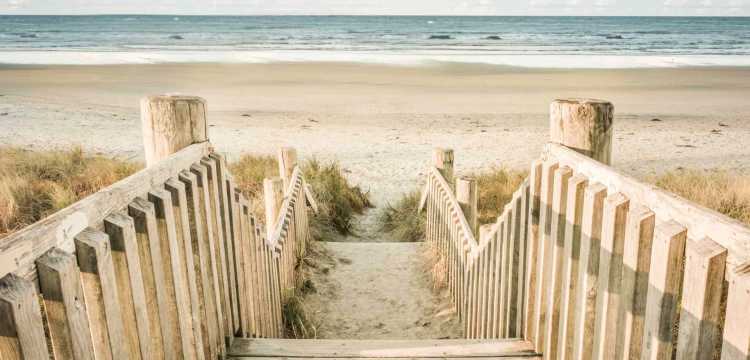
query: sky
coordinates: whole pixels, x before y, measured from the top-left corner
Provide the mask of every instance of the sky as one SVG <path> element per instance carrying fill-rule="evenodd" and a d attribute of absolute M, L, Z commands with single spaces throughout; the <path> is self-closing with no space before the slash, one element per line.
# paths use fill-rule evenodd
<path fill-rule="evenodd" d="M 620 16 L 638 15 L 647 16 L 750 16 L 750 0 L 0 0 L 0 14 L 129 14 L 264 15 L 335 15 L 340 14 L 363 15 L 587 15 Z"/>

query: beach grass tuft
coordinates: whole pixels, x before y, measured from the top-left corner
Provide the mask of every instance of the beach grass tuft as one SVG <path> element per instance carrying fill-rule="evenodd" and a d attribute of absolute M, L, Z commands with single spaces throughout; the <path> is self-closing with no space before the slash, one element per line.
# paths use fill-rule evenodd
<path fill-rule="evenodd" d="M 311 186 L 313 195 L 318 203 L 319 212 L 314 218 L 316 228 L 324 233 L 331 230 L 341 235 L 348 235 L 354 233 L 354 217 L 361 214 L 368 208 L 372 207 L 368 193 L 364 191 L 358 186 L 350 184 L 344 175 L 339 162 L 333 161 L 324 163 L 316 159 L 312 159 L 302 164 L 302 170 L 306 180 Z"/>
<path fill-rule="evenodd" d="M 735 174 L 724 171 L 706 171 L 690 169 L 673 170 L 651 180 L 658 186 L 669 191 L 742 222 L 750 225 L 750 176 Z"/>
<path fill-rule="evenodd" d="M 0 237 L 6 236 L 12 232 L 31 224 L 137 171 L 143 165 L 122 160 L 112 159 L 97 155 L 86 154 L 81 147 L 75 147 L 69 150 L 59 151 L 31 151 L 13 147 L 0 147 Z"/>
<path fill-rule="evenodd" d="M 478 202 L 479 224 L 494 223 L 506 204 L 512 199 L 513 194 L 527 176 L 527 172 L 498 167 L 487 170 L 476 172 L 469 175 L 477 180 L 479 201 Z M 388 232 L 396 239 L 400 241 L 422 241 L 425 236 L 425 214 L 416 212 L 421 194 L 418 190 L 414 190 L 406 194 L 392 205 L 387 206 L 379 216 L 379 222 L 382 230 Z"/>
<path fill-rule="evenodd" d="M 415 242 L 424 240 L 425 232 L 426 216 L 424 211 L 417 212 L 421 195 L 421 191 L 415 190 L 406 194 L 402 197 L 393 205 L 389 204 L 382 210 L 378 216 L 381 231 L 387 232 L 395 239 L 402 242 Z"/>

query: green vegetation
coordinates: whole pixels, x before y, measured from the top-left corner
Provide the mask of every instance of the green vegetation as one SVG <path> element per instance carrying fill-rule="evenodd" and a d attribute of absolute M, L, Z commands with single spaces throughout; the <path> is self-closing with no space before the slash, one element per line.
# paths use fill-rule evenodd
<path fill-rule="evenodd" d="M 527 172 L 500 168 L 493 168 L 486 171 L 479 172 L 469 175 L 477 179 L 479 193 L 478 210 L 480 224 L 493 223 L 501 213 L 504 207 L 511 199 L 513 195 L 527 175 Z M 379 220 L 382 230 L 391 233 L 398 241 L 421 241 L 425 235 L 425 213 L 417 213 L 418 203 L 420 199 L 421 193 L 415 190 L 406 194 L 393 205 L 387 206 L 380 215 Z"/>
<path fill-rule="evenodd" d="M 393 205 L 388 204 L 379 215 L 378 219 L 382 231 L 390 233 L 393 238 L 399 241 L 406 242 L 413 242 L 422 241 L 424 237 L 426 218 L 425 212 L 417 212 L 421 195 L 421 191 L 415 190 L 406 194 Z"/>
<path fill-rule="evenodd" d="M 363 213 L 365 209 L 372 207 L 368 194 L 359 187 L 351 185 L 344 176 L 338 162 L 323 163 L 313 158 L 302 165 L 302 170 L 306 180 L 311 185 L 313 194 L 318 204 L 319 212 L 314 218 L 314 226 L 323 233 L 333 231 L 341 235 L 348 235 L 354 233 L 354 216 Z"/>
<path fill-rule="evenodd" d="M 313 159 L 302 163 L 301 169 L 308 184 L 310 185 L 319 210 L 311 219 L 313 238 L 317 240 L 329 238 L 336 235 L 348 235 L 354 231 L 354 216 L 361 213 L 371 205 L 368 195 L 358 187 L 351 185 L 345 177 L 339 164 L 334 161 L 326 163 Z M 319 267 L 319 263 L 328 261 L 326 251 L 317 245 L 317 241 L 309 241 L 305 254 L 298 254 L 296 273 L 295 288 L 285 293 L 283 297 L 283 318 L 285 326 L 285 337 L 290 338 L 315 338 L 317 333 L 316 325 L 304 303 L 305 296 L 316 291 L 315 285 L 311 279 L 312 273 L 324 269 Z M 248 154 L 243 156 L 236 162 L 230 164 L 230 169 L 240 189 L 253 203 L 253 210 L 259 220 L 263 221 L 263 179 L 278 176 L 278 162 L 273 156 Z"/>
<path fill-rule="evenodd" d="M 96 155 L 85 154 L 79 146 L 67 151 L 31 151 L 10 147 L 1 147 L 0 152 L 0 238 L 44 218 L 50 214 L 71 204 L 137 171 L 142 165 L 121 160 L 111 159 Z"/>

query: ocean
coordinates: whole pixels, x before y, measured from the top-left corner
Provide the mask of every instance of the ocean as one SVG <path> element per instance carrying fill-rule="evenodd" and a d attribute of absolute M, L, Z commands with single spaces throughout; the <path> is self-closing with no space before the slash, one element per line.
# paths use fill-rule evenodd
<path fill-rule="evenodd" d="M 181 16 L 104 15 L 100 16 L 0 16 L 0 64 L 111 64 L 179 62 L 209 62 L 346 61 L 411 65 L 444 62 L 459 62 L 531 67 L 578 68 L 674 67 L 681 66 L 750 66 L 750 18 L 726 17 L 536 17 L 402 16 Z"/>

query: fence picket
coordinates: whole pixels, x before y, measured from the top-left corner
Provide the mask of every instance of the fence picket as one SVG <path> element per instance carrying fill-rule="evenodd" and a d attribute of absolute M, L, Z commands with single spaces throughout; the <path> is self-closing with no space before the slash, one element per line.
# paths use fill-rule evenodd
<path fill-rule="evenodd" d="M 646 297 L 648 292 L 648 276 L 651 260 L 651 254 L 655 223 L 655 214 L 649 209 L 642 206 L 636 206 L 631 208 L 628 216 L 623 257 L 621 298 L 621 305 L 618 317 L 618 323 L 622 330 L 618 332 L 616 358 L 626 359 L 639 356 L 642 351 L 643 327 Z"/>
<path fill-rule="evenodd" d="M 562 271 L 566 225 L 566 216 L 568 192 L 568 183 L 573 174 L 572 170 L 567 167 L 559 167 L 554 171 L 551 209 L 550 230 L 547 247 L 548 254 L 545 261 L 549 261 L 547 285 L 545 289 L 547 302 L 545 328 L 544 358 L 553 359 L 557 358 L 559 328 L 560 320 L 560 309 L 562 282 Z"/>
<path fill-rule="evenodd" d="M 206 209 L 204 188 L 198 184 L 203 184 L 203 174 L 204 168 L 193 166 L 190 171 L 180 171 L 178 178 L 185 186 L 188 215 L 188 220 L 191 237 L 191 248 L 194 259 L 193 263 L 196 281 L 196 289 L 198 293 L 200 325 L 203 336 L 202 340 L 205 359 L 215 359 L 220 355 L 217 347 L 219 343 L 219 324 L 213 291 L 214 285 L 211 264 L 208 247 L 208 240 L 211 235 L 206 218 Z"/>
<path fill-rule="evenodd" d="M 586 188 L 588 181 L 586 177 L 579 175 L 575 175 L 568 180 L 568 184 L 565 217 L 565 233 L 563 249 L 563 262 L 561 272 L 561 285 L 557 356 L 558 359 L 570 359 L 572 355 L 572 336 L 574 332 L 574 312 L 576 301 L 576 290 L 578 277 L 579 261 L 581 241 L 581 225 L 583 216 L 584 198 Z"/>
<path fill-rule="evenodd" d="M 40 289 L 43 296 L 45 311 L 55 358 L 69 359 L 94 360 L 96 355 L 88 322 L 80 273 L 74 256 L 57 248 L 53 248 L 36 260 L 37 269 Z"/>
<path fill-rule="evenodd" d="M 150 336 L 148 306 L 146 302 L 143 278 L 139 257 L 139 251 L 135 233 L 135 226 L 132 218 L 120 212 L 114 212 L 104 219 L 104 228 L 109 237 L 111 245 L 112 258 L 118 290 L 119 301 L 125 337 L 128 349 L 128 354 L 135 359 L 148 359 L 152 357 L 151 340 Z"/>
<path fill-rule="evenodd" d="M 45 360 L 50 358 L 46 342 L 43 321 L 37 292 L 32 282 L 12 274 L 7 274 L 0 281 L 0 317 L 7 320 L 0 323 L 0 353 L 7 359 Z"/>
<path fill-rule="evenodd" d="M 206 357 L 203 340 L 203 330 L 201 325 L 200 302 L 195 270 L 194 257 L 187 199 L 185 184 L 176 178 L 171 178 L 165 182 L 165 188 L 171 196 L 172 204 L 172 210 L 176 233 L 178 255 L 180 264 L 180 272 L 183 279 L 183 285 L 189 297 L 187 300 L 190 315 L 186 320 L 188 328 L 192 333 L 190 337 L 190 341 L 194 349 L 195 357 L 200 360 Z"/>
<path fill-rule="evenodd" d="M 726 309 L 726 317 L 723 332 L 723 341 L 721 349 L 721 360 L 737 360 L 750 358 L 750 318 L 750 313 L 747 309 L 747 306 L 750 302 L 750 264 L 746 264 L 745 266 L 739 267 L 733 271 L 727 270 L 727 277 L 729 281 L 727 302 Z"/>
<path fill-rule="evenodd" d="M 152 354 L 156 359 L 170 358 L 172 351 L 180 343 L 174 338 L 176 334 L 170 333 L 171 329 L 167 320 L 162 320 L 169 308 L 165 286 L 165 276 L 162 263 L 160 244 L 153 204 L 138 196 L 128 205 L 128 214 L 133 218 L 134 222 L 139 253 L 139 257 L 143 278 L 143 284 L 148 306 L 149 330 L 152 342 L 151 347 Z"/>
<path fill-rule="evenodd" d="M 584 198 L 583 215 L 581 225 L 581 246 L 580 251 L 578 273 L 572 275 L 578 277 L 575 297 L 574 322 L 574 333 L 572 337 L 573 359 L 579 359 L 584 360 L 591 359 L 594 334 L 595 311 L 597 294 L 600 245 L 604 200 L 607 194 L 607 189 L 602 184 L 594 183 L 586 187 Z"/>
<path fill-rule="evenodd" d="M 539 244 L 540 239 L 539 232 L 539 221 L 541 206 L 540 198 L 541 188 L 542 168 L 543 164 L 541 160 L 537 160 L 532 163 L 529 178 L 529 189 L 527 225 L 527 251 L 526 276 L 524 290 L 524 334 L 523 338 L 532 342 L 536 340 L 536 294 L 535 290 L 537 286 L 538 278 L 537 267 Z"/>
<path fill-rule="evenodd" d="M 177 343 L 173 350 L 178 357 L 195 358 L 195 345 L 190 321 L 192 317 L 189 307 L 189 297 L 183 265 L 180 256 L 182 245 L 177 238 L 177 234 L 171 196 L 169 192 L 163 189 L 152 189 L 148 194 L 148 199 L 154 206 L 160 246 L 168 306 L 169 311 L 161 313 L 162 321 L 168 322 L 170 332 L 174 334 Z"/>
<path fill-rule="evenodd" d="M 222 335 L 226 342 L 233 334 L 233 324 L 229 285 L 229 279 L 227 267 L 227 259 L 224 244 L 226 243 L 224 229 L 221 218 L 222 205 L 221 201 L 219 180 L 218 176 L 217 167 L 214 161 L 208 157 L 204 157 L 199 163 L 207 168 L 208 182 L 208 199 L 211 209 L 209 219 L 213 233 L 213 239 L 214 257 L 216 264 L 216 272 L 219 283 L 219 302 L 222 314 L 221 318 L 223 322 L 223 330 Z"/>
<path fill-rule="evenodd" d="M 678 359 L 708 359 L 712 357 L 720 336 L 719 325 L 721 314 L 720 306 L 721 297 L 717 295 L 722 293 L 727 253 L 727 249 L 707 237 L 698 241 L 687 240 L 685 254 L 685 266 L 678 339 L 676 354 Z"/>
<path fill-rule="evenodd" d="M 87 227 L 75 237 L 76 256 L 81 274 L 81 279 L 92 338 L 95 352 L 99 358 L 122 359 L 127 357 L 127 351 L 122 340 L 124 334 L 115 278 L 108 235 L 104 233 Z"/>
<path fill-rule="evenodd" d="M 548 301 L 547 290 L 550 285 L 551 263 L 551 242 L 550 238 L 552 211 L 552 206 L 554 173 L 558 169 L 559 165 L 553 161 L 546 161 L 542 168 L 540 202 L 539 229 L 540 233 L 536 257 L 536 268 L 537 280 L 534 292 L 535 299 L 534 322 L 534 328 L 535 334 L 533 340 L 536 351 L 540 352 L 544 351 L 546 327 L 546 317 L 548 305 Z"/>
<path fill-rule="evenodd" d="M 644 322 L 643 359 L 671 359 L 673 348 L 673 331 L 679 301 L 683 266 L 683 257 L 685 249 L 687 231 L 683 226 L 673 221 L 656 225 L 654 240 L 652 246 L 652 258 L 660 261 L 652 261 L 649 274 L 649 285 Z"/>

